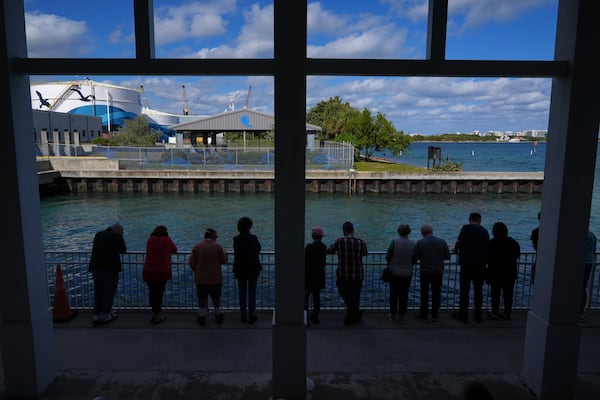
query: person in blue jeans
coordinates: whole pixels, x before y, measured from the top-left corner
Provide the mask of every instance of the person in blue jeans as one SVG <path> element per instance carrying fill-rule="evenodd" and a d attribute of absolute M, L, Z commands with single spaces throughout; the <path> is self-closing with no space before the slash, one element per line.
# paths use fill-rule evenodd
<path fill-rule="evenodd" d="M 239 294 L 239 304 L 242 323 L 247 323 L 252 324 L 257 321 L 257 317 L 255 313 L 256 307 L 256 292 L 258 277 L 262 268 L 259 257 L 261 250 L 261 245 L 256 235 L 249 233 L 254 223 L 249 217 L 243 217 L 238 220 L 237 227 L 239 234 L 233 238 L 234 257 L 233 268 L 234 275 L 238 282 Z"/>

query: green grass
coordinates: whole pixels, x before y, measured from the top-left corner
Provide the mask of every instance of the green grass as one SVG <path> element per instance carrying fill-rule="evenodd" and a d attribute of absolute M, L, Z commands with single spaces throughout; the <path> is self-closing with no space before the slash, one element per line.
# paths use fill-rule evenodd
<path fill-rule="evenodd" d="M 416 172 L 420 173 L 427 172 L 427 168 L 413 166 L 402 164 L 385 163 L 374 161 L 358 161 L 354 163 L 354 167 L 357 171 L 370 172 L 394 172 L 407 173 Z"/>

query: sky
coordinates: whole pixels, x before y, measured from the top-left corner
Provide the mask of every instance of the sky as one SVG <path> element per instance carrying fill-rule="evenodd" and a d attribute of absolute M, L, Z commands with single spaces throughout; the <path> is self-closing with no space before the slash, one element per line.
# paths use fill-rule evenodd
<path fill-rule="evenodd" d="M 307 77 L 307 111 L 320 102 L 336 96 L 358 110 L 368 109 L 373 113 L 381 113 L 404 133 L 428 134 L 486 132 L 490 130 L 508 132 L 547 129 L 552 79 L 529 78 L 356 77 Z M 318 2 L 308 2 L 307 56 L 313 58 L 426 59 L 428 0 L 325 0 Z M 154 0 L 156 58 L 273 58 L 273 1 L 217 0 Z M 446 59 L 499 60 L 553 60 L 558 0 L 448 0 L 448 17 L 446 47 Z M 130 58 L 135 56 L 133 1 L 25 0 L 27 46 L 29 57 L 114 58 Z M 184 107 L 183 84 L 190 114 L 209 116 L 229 110 L 231 102 L 236 109 L 246 106 L 257 111 L 273 114 L 273 77 L 126 76 L 86 76 L 92 80 L 137 88 L 143 85 L 145 101 L 150 108 L 180 115 Z M 30 82 L 81 79 L 85 76 L 32 76 Z"/>

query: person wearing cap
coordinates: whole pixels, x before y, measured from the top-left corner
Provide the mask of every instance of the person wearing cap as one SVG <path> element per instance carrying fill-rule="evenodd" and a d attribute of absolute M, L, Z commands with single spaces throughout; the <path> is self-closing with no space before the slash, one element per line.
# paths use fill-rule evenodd
<path fill-rule="evenodd" d="M 319 324 L 320 302 L 320 291 L 325 288 L 325 272 L 327 249 L 321 239 L 326 235 L 321 227 L 317 226 L 311 229 L 311 234 L 313 242 L 306 245 L 305 250 L 305 302 L 304 304 L 307 314 L 309 309 L 309 299 L 312 294 L 313 310 L 308 319 L 311 323 Z"/>
<path fill-rule="evenodd" d="M 151 233 L 146 243 L 146 254 L 142 272 L 142 276 L 148 288 L 149 303 L 152 309 L 152 317 L 150 321 L 153 325 L 159 324 L 165 320 L 165 316 L 162 313 L 162 303 L 167 281 L 172 279 L 172 260 L 171 255 L 178 252 L 177 247 L 171 238 L 168 233 L 167 227 L 163 225 L 157 225 Z"/>
<path fill-rule="evenodd" d="M 360 323 L 362 316 L 362 311 L 360 308 L 360 296 L 364 274 L 363 259 L 367 254 L 367 246 L 364 240 L 354 236 L 354 227 L 352 223 L 348 221 L 342 225 L 343 236 L 335 240 L 328 249 L 328 253 L 338 255 L 338 267 L 336 271 L 336 284 L 339 293 L 345 303 L 346 313 L 344 320 L 345 325 Z"/>
<path fill-rule="evenodd" d="M 112 311 L 114 300 L 118 285 L 119 273 L 122 268 L 120 255 L 126 253 L 126 244 L 123 236 L 124 228 L 120 223 L 115 223 L 104 230 L 96 233 L 94 237 L 88 271 L 92 273 L 94 284 L 94 307 L 92 323 L 95 326 L 102 323 L 110 323 L 116 316 Z"/>
<path fill-rule="evenodd" d="M 197 320 L 199 325 L 205 325 L 208 312 L 208 297 L 210 296 L 214 309 L 215 321 L 220 325 L 224 320 L 224 313 L 221 308 L 221 298 L 223 277 L 222 272 L 222 265 L 227 263 L 228 257 L 226 250 L 217 242 L 217 230 L 208 227 L 205 231 L 203 240 L 195 244 L 190 254 L 189 263 L 190 267 L 194 272 L 194 282 L 196 286 L 198 299 L 198 316 Z"/>

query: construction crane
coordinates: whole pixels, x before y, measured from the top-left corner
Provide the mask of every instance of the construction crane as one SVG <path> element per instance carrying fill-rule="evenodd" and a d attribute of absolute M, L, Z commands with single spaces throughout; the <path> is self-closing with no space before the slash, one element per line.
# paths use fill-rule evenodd
<path fill-rule="evenodd" d="M 245 102 L 244 107 L 244 108 L 248 108 L 249 107 L 250 97 L 251 97 L 252 85 L 250 85 L 248 91 Z"/>
<path fill-rule="evenodd" d="M 188 105 L 186 92 L 185 85 L 182 85 L 182 93 L 184 105 L 183 111 L 183 115 L 189 115 L 189 110 Z"/>

